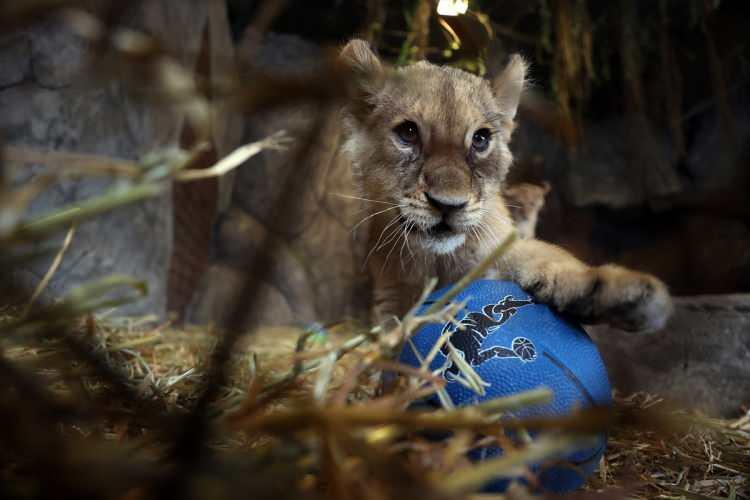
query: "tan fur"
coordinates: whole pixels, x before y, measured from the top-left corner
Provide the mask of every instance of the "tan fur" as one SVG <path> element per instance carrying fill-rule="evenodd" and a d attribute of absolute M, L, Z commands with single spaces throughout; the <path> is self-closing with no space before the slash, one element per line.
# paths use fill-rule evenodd
<path fill-rule="evenodd" d="M 503 187 L 502 193 L 508 207 L 520 238 L 535 238 L 539 214 L 545 203 L 545 197 L 550 189 L 550 185 L 546 181 L 542 185 L 538 185 L 529 183 L 521 183 Z"/>
<path fill-rule="evenodd" d="M 424 62 L 395 70 L 385 67 L 361 40 L 353 40 L 342 51 L 342 60 L 353 68 L 360 79 L 361 94 L 346 112 L 344 149 L 351 161 L 356 185 L 370 207 L 367 266 L 374 283 L 375 315 L 378 320 L 405 313 L 414 303 L 429 277 L 437 277 L 441 286 L 456 281 L 492 251 L 515 228 L 501 190 L 512 159 L 509 144 L 527 67 L 521 56 L 513 56 L 505 70 L 493 83 L 454 68 L 440 67 Z M 589 267 L 559 247 L 533 239 L 522 239 L 516 242 L 492 271 L 491 276 L 514 281 L 541 300 L 586 323 L 605 322 L 630 330 L 656 329 L 663 326 L 672 308 L 666 286 L 654 277 L 612 265 Z M 493 133 L 485 152 L 471 145 L 473 133 L 486 128 Z M 419 126 L 418 143 L 405 142 L 398 129 L 407 121 Z"/>

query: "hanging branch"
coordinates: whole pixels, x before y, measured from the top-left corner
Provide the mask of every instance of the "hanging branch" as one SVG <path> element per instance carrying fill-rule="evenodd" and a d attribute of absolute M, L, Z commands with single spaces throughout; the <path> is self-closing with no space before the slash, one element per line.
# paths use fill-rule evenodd
<path fill-rule="evenodd" d="M 426 58 L 427 50 L 429 42 L 429 24 L 433 8 L 432 0 L 419 0 L 415 13 L 413 30 L 415 31 L 416 45 L 416 59 L 421 60 Z"/>
<path fill-rule="evenodd" d="M 590 85 L 593 75 L 592 48 L 592 37 L 587 7 L 585 1 L 577 1 L 574 6 L 571 0 L 560 0 L 554 4 L 554 21 L 556 46 L 554 52 L 552 84 L 560 111 L 559 134 L 570 147 L 575 147 L 580 138 L 581 109 L 589 95 Z"/>

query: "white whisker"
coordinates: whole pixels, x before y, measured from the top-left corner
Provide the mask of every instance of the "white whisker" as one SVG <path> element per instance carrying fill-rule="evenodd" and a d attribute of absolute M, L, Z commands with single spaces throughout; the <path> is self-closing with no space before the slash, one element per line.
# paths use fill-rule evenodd
<path fill-rule="evenodd" d="M 500 244 L 500 240 L 494 231 L 489 225 L 486 224 L 481 226 L 487 236 L 493 247 L 495 247 L 499 245 Z"/>
<path fill-rule="evenodd" d="M 414 253 L 413 253 L 408 241 L 408 237 L 413 229 L 416 227 L 416 223 L 414 222 L 413 222 L 407 234 L 407 240 L 406 242 L 407 248 L 411 256 L 412 260 L 414 260 Z"/>
<path fill-rule="evenodd" d="M 489 210 L 483 207 L 482 214 L 495 219 L 506 224 L 514 225 L 514 222 L 512 218 L 505 216 Z"/>
<path fill-rule="evenodd" d="M 399 235 L 403 225 L 405 224 L 404 221 L 401 221 L 401 224 L 395 227 L 388 235 L 385 239 L 379 246 L 377 250 L 384 248 L 390 243 Z"/>
<path fill-rule="evenodd" d="M 375 200 L 356 196 L 338 193 L 329 193 L 333 195 L 344 198 L 352 199 L 369 202 L 373 203 L 377 203 L 391 205 L 398 205 L 398 204 L 390 202 L 379 200 Z"/>
<path fill-rule="evenodd" d="M 369 252 L 365 259 L 363 263 L 362 268 L 364 270 L 371 256 L 378 248 L 378 246 L 385 233 L 388 229 L 390 227 L 395 223 L 399 221 L 400 216 L 397 215 L 384 227 L 379 236 L 378 239 Z"/>
<path fill-rule="evenodd" d="M 396 205 L 391 207 L 390 207 L 374 213 L 367 216 L 361 220 L 356 224 L 353 226 L 351 231 L 353 232 L 362 224 L 371 218 L 383 213 L 396 209 L 401 208 L 402 205 Z"/>
<path fill-rule="evenodd" d="M 390 251 L 389 251 L 383 264 L 381 268 L 380 273 L 382 276 L 382 273 L 387 265 L 389 259 L 399 241 L 400 237 L 403 233 L 401 230 L 404 226 L 403 222 L 399 226 L 399 232 L 398 230 L 399 237 L 395 239 Z"/>
<path fill-rule="evenodd" d="M 401 262 L 401 268 L 405 273 L 405 264 L 403 254 L 404 248 L 407 247 L 408 249 L 408 238 L 409 234 L 414 226 L 415 223 L 411 220 L 406 226 L 404 230 L 403 240 L 399 254 L 399 258 Z"/>
<path fill-rule="evenodd" d="M 481 242 L 481 238 L 478 230 L 476 226 L 470 226 L 470 229 L 473 235 L 477 242 Z"/>

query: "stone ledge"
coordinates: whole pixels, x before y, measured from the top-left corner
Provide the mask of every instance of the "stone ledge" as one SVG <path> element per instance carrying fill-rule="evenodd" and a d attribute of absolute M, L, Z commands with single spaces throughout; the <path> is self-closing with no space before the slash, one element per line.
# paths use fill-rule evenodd
<path fill-rule="evenodd" d="M 663 331 L 646 334 L 633 334 L 602 326 L 586 328 L 599 345 L 608 368 L 613 386 L 624 392 L 645 391 L 658 394 L 677 403 L 702 410 L 711 415 L 734 416 L 741 412 L 741 406 L 750 404 L 750 294 L 734 294 L 681 297 L 675 298 L 675 313 Z"/>

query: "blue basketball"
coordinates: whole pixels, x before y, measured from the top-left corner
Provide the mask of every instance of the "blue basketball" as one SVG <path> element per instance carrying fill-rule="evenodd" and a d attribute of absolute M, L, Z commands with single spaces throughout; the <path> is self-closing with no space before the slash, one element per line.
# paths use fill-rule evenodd
<path fill-rule="evenodd" d="M 606 370 L 596 346 L 582 328 L 560 317 L 546 305 L 534 302 L 531 296 L 514 283 L 494 280 L 479 280 L 472 283 L 456 296 L 455 302 L 466 301 L 466 305 L 455 317 L 464 328 L 458 331 L 453 324 L 432 324 L 422 327 L 405 346 L 399 361 L 418 367 L 444 331 L 452 329 L 451 343 L 459 355 L 469 363 L 486 384 L 484 395 L 479 395 L 456 380 L 462 374 L 448 356 L 448 347 L 444 346 L 430 365 L 431 370 L 438 371 L 446 381 L 445 389 L 455 406 L 465 406 L 546 386 L 553 392 L 553 399 L 549 404 L 534 406 L 513 413 L 517 418 L 530 417 L 563 416 L 585 407 L 611 405 L 611 391 Z M 574 451 L 563 461 L 556 464 L 532 467 L 543 490 L 560 493 L 571 491 L 581 486 L 587 477 L 595 471 L 606 446 L 606 435 L 601 434 L 594 448 Z M 479 460 L 499 455 L 503 451 L 496 446 L 472 451 L 471 458 Z M 487 485 L 484 490 L 502 492 L 508 485 L 509 479 L 498 479 Z M 422 306 L 422 312 L 445 292 L 447 288 L 434 292 Z"/>

